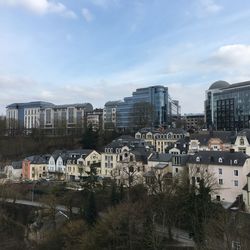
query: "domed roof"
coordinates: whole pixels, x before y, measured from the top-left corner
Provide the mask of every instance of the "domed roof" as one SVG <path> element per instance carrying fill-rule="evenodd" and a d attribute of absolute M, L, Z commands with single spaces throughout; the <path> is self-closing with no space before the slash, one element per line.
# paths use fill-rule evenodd
<path fill-rule="evenodd" d="M 220 80 L 215 82 L 210 86 L 209 90 L 216 89 L 218 89 L 230 86 L 230 84 L 229 83 L 225 81 Z"/>

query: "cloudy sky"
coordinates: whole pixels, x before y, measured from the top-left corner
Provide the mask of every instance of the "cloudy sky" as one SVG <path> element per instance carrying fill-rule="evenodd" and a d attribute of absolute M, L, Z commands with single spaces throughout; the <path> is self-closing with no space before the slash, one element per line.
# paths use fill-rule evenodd
<path fill-rule="evenodd" d="M 240 81 L 250 80 L 250 0 L 87 0 L 0 0 L 0 114 L 5 114 L 5 105 L 15 102 L 22 102 L 38 100 L 50 101 L 56 104 L 81 102 L 90 102 L 96 107 L 102 107 L 106 101 L 120 99 L 131 94 L 136 88 L 159 84 L 168 86 L 172 98 L 180 100 L 182 108 L 182 113 L 193 112 L 202 112 L 205 91 L 211 83 L 219 79 L 234 83 Z"/>

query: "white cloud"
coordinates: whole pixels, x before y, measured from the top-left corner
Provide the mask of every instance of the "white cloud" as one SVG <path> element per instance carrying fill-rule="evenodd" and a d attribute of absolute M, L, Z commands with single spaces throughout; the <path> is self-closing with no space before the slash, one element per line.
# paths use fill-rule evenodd
<path fill-rule="evenodd" d="M 91 22 L 94 18 L 92 14 L 89 9 L 85 8 L 82 9 L 82 14 L 86 22 Z"/>
<path fill-rule="evenodd" d="M 222 8 L 222 6 L 221 6 L 217 4 L 216 4 L 214 0 L 200 0 L 200 3 L 203 8 L 205 12 L 210 13 L 215 13 L 219 12 Z"/>
<path fill-rule="evenodd" d="M 250 70 L 249 72 L 250 64 L 250 45 L 242 44 L 233 44 L 229 45 L 225 45 L 220 47 L 214 52 L 212 54 L 203 64 L 204 68 L 207 68 L 210 72 L 211 75 L 215 72 L 220 74 L 224 76 L 224 79 L 228 79 L 228 81 L 233 82 L 249 80 L 250 76 Z"/>
<path fill-rule="evenodd" d="M 120 1 L 122 0 L 90 0 L 90 1 L 92 4 L 105 9 L 111 6 L 118 6 L 120 5 Z"/>
<path fill-rule="evenodd" d="M 213 54 L 212 59 L 219 64 L 221 64 L 224 68 L 224 66 L 237 67 L 250 67 L 250 45 L 238 44 L 234 44 L 232 45 L 228 45 L 222 46 Z"/>
<path fill-rule="evenodd" d="M 194 7 L 194 11 L 193 9 L 185 12 L 187 16 L 192 15 L 190 14 L 194 12 L 197 17 L 199 18 L 203 18 L 208 16 L 211 15 L 215 14 L 221 11 L 223 8 L 222 6 L 216 3 L 216 0 L 196 0 L 196 1 L 193 7 Z"/>
<path fill-rule="evenodd" d="M 73 18 L 77 18 L 77 16 L 73 11 L 68 9 L 66 6 L 59 2 L 54 2 L 47 0 L 0 0 L 0 5 L 3 5 L 11 7 L 21 7 L 30 11 L 37 14 L 42 15 L 50 13 L 54 13 L 59 14 L 65 17 L 75 19 Z"/>

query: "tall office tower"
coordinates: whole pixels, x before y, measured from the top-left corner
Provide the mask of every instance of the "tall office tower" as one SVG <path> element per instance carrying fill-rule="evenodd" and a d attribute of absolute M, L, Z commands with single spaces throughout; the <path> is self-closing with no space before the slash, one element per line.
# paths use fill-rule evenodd
<path fill-rule="evenodd" d="M 243 82 L 232 84 L 231 85 L 227 82 L 223 81 L 215 81 L 206 92 L 205 109 L 205 116 L 207 127 L 208 129 L 223 130 L 240 130 L 244 128 L 250 128 L 250 81 Z"/>
<path fill-rule="evenodd" d="M 144 127 L 165 127 L 170 126 L 172 122 L 172 118 L 179 115 L 179 105 L 178 101 L 173 101 L 170 97 L 167 87 L 161 86 L 151 86 L 144 88 L 136 89 L 136 91 L 132 93 L 132 97 L 125 97 L 123 102 L 119 103 L 117 107 L 117 128 L 121 130 L 132 129 L 138 129 Z"/>

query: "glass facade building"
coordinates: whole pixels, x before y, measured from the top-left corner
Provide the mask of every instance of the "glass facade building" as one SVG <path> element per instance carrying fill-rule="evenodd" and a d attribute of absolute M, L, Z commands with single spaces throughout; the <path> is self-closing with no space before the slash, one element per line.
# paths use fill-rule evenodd
<path fill-rule="evenodd" d="M 246 128 L 250 128 L 250 81 L 233 84 L 230 85 L 228 82 L 218 81 L 211 85 L 209 89 L 206 93 L 205 109 L 207 128 L 213 128 L 217 130 L 240 130 Z"/>
<path fill-rule="evenodd" d="M 125 129 L 132 128 L 136 127 L 135 121 L 140 119 L 140 116 L 150 117 L 150 124 L 147 124 L 151 127 L 157 127 L 161 126 L 166 127 L 171 124 L 173 116 L 179 116 L 179 105 L 178 101 L 173 101 L 170 97 L 167 87 L 161 86 L 151 86 L 144 88 L 136 89 L 136 91 L 132 93 L 132 97 L 125 97 L 123 102 L 119 103 L 117 107 L 117 128 L 121 129 Z M 139 108 L 139 112 L 135 111 L 136 104 L 140 104 L 144 105 L 144 108 L 137 105 Z M 150 114 L 146 114 L 144 113 L 150 112 Z M 143 113 L 145 114 L 140 113 L 140 109 Z"/>

